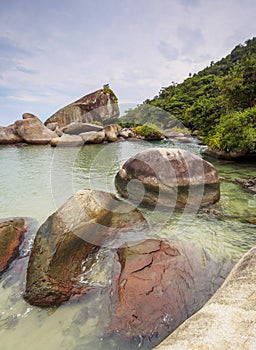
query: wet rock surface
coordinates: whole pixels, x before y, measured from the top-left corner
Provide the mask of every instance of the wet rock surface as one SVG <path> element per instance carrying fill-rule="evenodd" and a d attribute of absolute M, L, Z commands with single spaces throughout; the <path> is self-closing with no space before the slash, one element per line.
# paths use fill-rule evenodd
<path fill-rule="evenodd" d="M 199 309 L 210 297 L 223 281 L 227 271 L 220 271 L 218 264 L 211 259 L 203 250 L 183 243 L 177 242 L 171 244 L 165 241 L 153 239 L 149 239 L 133 245 L 118 248 L 118 255 L 121 266 L 121 271 L 117 285 L 117 292 L 112 300 L 113 306 L 111 322 L 107 333 L 119 335 L 130 338 L 138 336 L 147 337 L 165 337 L 186 319 Z"/>
<path fill-rule="evenodd" d="M 210 349 L 235 349 L 240 350 L 256 348 L 256 335 L 255 331 L 256 323 L 256 261 L 256 247 L 254 247 L 236 264 L 223 284 L 206 304 L 195 314 L 187 320 L 159 345 L 154 349 L 163 350 L 173 350 L 180 349 L 187 350 Z"/>
<path fill-rule="evenodd" d="M 20 218 L 14 218 L 16 219 L 2 220 L 0 222 L 0 274 L 6 270 L 9 266 L 11 262 L 19 256 L 19 247 L 22 242 L 24 237 L 24 233 L 26 230 L 25 223 L 24 219 Z"/>
<path fill-rule="evenodd" d="M 121 195 L 133 201 L 152 206 L 159 205 L 179 209 L 191 206 L 191 208 L 202 207 L 216 202 L 220 199 L 219 179 L 217 171 L 213 165 L 199 157 L 187 151 L 179 149 L 171 149 L 155 148 L 143 151 L 128 160 L 123 166 L 116 176 L 115 183 L 117 189 Z"/>
<path fill-rule="evenodd" d="M 256 176 L 253 177 L 252 177 L 245 179 L 237 178 L 236 181 L 237 182 L 246 190 L 252 193 L 256 193 Z"/>
<path fill-rule="evenodd" d="M 100 191 L 86 190 L 81 190 L 69 199 L 59 210 L 49 217 L 46 221 L 39 229 L 36 236 L 28 265 L 25 298 L 30 304 L 41 306 L 51 306 L 58 305 L 72 297 L 76 297 L 80 295 L 88 293 L 92 288 L 87 279 L 87 274 L 95 261 L 100 247 L 107 246 L 113 247 L 122 244 L 122 240 L 126 241 L 134 230 L 142 227 L 147 224 L 141 213 L 132 206 L 119 200 L 112 194 Z"/>

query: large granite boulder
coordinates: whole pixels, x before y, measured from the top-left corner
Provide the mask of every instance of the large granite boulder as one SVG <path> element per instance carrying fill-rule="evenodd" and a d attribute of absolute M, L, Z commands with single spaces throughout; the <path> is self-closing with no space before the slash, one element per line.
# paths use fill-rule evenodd
<path fill-rule="evenodd" d="M 185 243 L 177 242 L 171 244 L 161 240 L 149 239 L 134 245 L 127 245 L 118 249 L 118 254 L 121 267 L 121 273 L 118 280 L 118 289 L 117 298 L 112 297 L 113 305 L 111 312 L 111 320 L 108 332 L 130 338 L 135 337 L 155 337 L 162 338 L 166 336 L 185 320 L 200 308 L 211 296 L 223 281 L 228 271 L 221 267 L 206 254 L 204 250 Z"/>
<path fill-rule="evenodd" d="M 26 231 L 24 219 L 18 218 L 14 218 L 16 219 L 11 219 L 0 221 L 0 274 L 6 270 L 9 266 L 12 261 L 19 256 L 19 247 L 23 240 L 24 236 L 24 232 Z"/>
<path fill-rule="evenodd" d="M 146 224 L 145 220 L 140 212 L 133 206 L 119 200 L 112 194 L 100 191 L 86 190 L 81 190 L 69 199 L 63 206 L 47 219 L 45 223 L 40 227 L 36 235 L 28 266 L 27 275 L 26 289 L 24 297 L 31 304 L 41 306 L 47 306 L 58 305 L 72 297 L 87 293 L 93 288 L 86 279 L 87 274 L 93 264 L 96 260 L 100 247 L 113 247 L 120 244 L 128 239 L 133 231 L 142 227 Z"/>
<path fill-rule="evenodd" d="M 23 141 L 23 140 L 17 133 L 14 125 L 9 125 L 11 126 L 4 127 L 0 126 L 0 144 L 13 144 L 18 143 Z"/>
<path fill-rule="evenodd" d="M 103 88 L 84 96 L 78 100 L 62 108 L 49 118 L 46 120 L 45 124 L 47 127 L 48 123 L 52 129 L 54 125 L 61 127 L 64 127 L 69 124 L 74 122 L 85 123 L 90 123 L 94 121 L 98 121 L 104 124 L 108 124 L 116 121 L 119 116 L 119 109 L 116 96 L 111 89 L 107 88 Z"/>
<path fill-rule="evenodd" d="M 15 130 L 18 135 L 26 142 L 30 144 L 48 144 L 52 138 L 57 137 L 57 134 L 46 127 L 44 125 L 37 117 L 29 113 L 25 113 L 22 117 L 23 119 L 15 122 Z"/>
<path fill-rule="evenodd" d="M 74 135 L 64 134 L 62 136 L 51 139 L 50 143 L 52 147 L 79 147 L 84 145 L 84 141 L 82 137 L 78 135 Z"/>
<path fill-rule="evenodd" d="M 153 148 L 141 152 L 128 160 L 123 166 L 116 176 L 115 183 L 117 189 L 121 195 L 135 202 L 153 206 L 157 205 L 162 206 L 179 209 L 186 208 L 196 209 L 216 202 L 220 199 L 219 179 L 217 171 L 214 166 L 200 157 L 187 151 L 179 149 Z"/>
<path fill-rule="evenodd" d="M 103 130 L 103 126 L 98 125 L 96 124 L 88 123 L 74 122 L 62 128 L 62 131 L 67 134 L 74 135 L 78 135 L 85 132 L 98 131 L 99 131 Z"/>
<path fill-rule="evenodd" d="M 175 350 L 179 349 L 186 350 L 211 349 L 222 349 L 251 350 L 256 348 L 256 256 L 256 247 L 254 247 L 242 258 L 232 270 L 223 284 L 206 304 L 195 314 L 187 320 L 159 345 L 155 349 L 162 350 Z"/>

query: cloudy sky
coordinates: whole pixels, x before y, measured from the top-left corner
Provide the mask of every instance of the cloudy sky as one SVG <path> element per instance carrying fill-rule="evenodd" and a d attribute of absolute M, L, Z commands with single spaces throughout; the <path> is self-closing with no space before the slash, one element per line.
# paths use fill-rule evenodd
<path fill-rule="evenodd" d="M 157 94 L 161 87 L 170 85 L 172 81 L 182 82 L 190 73 L 194 73 L 225 56 L 237 45 L 256 35 L 256 24 L 255 20 L 256 0 L 93 0 L 0 0 L 0 125 L 7 125 L 20 118 L 24 112 L 32 112 L 44 121 L 58 109 L 88 93 L 99 89 L 107 82 L 118 96 L 122 111 L 129 105 L 133 106 Z"/>

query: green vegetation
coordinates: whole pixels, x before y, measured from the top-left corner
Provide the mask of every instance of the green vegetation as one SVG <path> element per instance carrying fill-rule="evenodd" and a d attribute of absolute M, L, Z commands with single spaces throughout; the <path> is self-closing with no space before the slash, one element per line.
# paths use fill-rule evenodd
<path fill-rule="evenodd" d="M 121 122 L 142 124 L 146 122 L 152 122 L 160 127 L 167 128 L 175 126 L 175 120 L 180 122 L 191 130 L 197 130 L 199 136 L 203 137 L 207 145 L 215 150 L 228 152 L 235 150 L 245 154 L 256 153 L 256 139 L 255 135 L 256 121 L 256 38 L 254 38 L 246 41 L 244 45 L 237 45 L 230 54 L 216 63 L 211 62 L 210 66 L 184 80 L 181 84 L 172 83 L 169 87 L 165 87 L 161 89 L 158 95 L 151 100 L 147 99 L 142 105 L 138 106 L 133 110 L 128 110 L 125 115 L 121 120 Z"/>
<path fill-rule="evenodd" d="M 98 125 L 99 126 L 103 126 L 103 123 L 99 121 L 92 121 L 91 124 Z"/>
<path fill-rule="evenodd" d="M 221 117 L 219 122 L 212 132 L 208 135 L 206 139 L 209 146 L 211 148 L 218 151 L 218 150 L 226 152 L 242 152 L 246 154 L 256 153 L 256 106 L 243 111 L 227 115 Z"/>
<path fill-rule="evenodd" d="M 162 133 L 157 126 L 151 123 L 146 123 L 146 124 L 133 127 L 133 131 L 135 135 L 139 135 L 143 137 L 144 139 L 149 140 L 157 140 L 162 139 L 163 135 Z"/>
<path fill-rule="evenodd" d="M 103 92 L 106 93 L 110 94 L 113 98 L 114 103 L 118 103 L 118 99 L 116 95 L 115 95 L 113 91 L 110 87 L 109 84 L 104 84 L 103 87 Z"/>

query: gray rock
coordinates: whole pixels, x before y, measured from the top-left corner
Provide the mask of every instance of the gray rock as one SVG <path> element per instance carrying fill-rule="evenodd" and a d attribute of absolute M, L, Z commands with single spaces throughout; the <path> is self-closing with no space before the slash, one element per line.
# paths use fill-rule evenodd
<path fill-rule="evenodd" d="M 84 141 L 84 143 L 90 144 L 95 144 L 102 143 L 105 139 L 105 131 L 103 130 L 101 131 L 94 131 L 82 133 L 79 135 Z"/>
<path fill-rule="evenodd" d="M 90 123 L 93 121 L 98 121 L 103 123 L 108 123 L 115 122 L 119 116 L 119 109 L 116 96 L 110 89 L 100 89 L 85 96 L 62 108 L 45 121 L 45 125 L 55 123 L 61 128 L 65 126 L 74 122 L 83 123 Z"/>
<path fill-rule="evenodd" d="M 120 130 L 119 135 L 124 138 L 126 138 L 133 137 L 134 135 L 131 129 L 127 128 L 124 128 Z"/>
<path fill-rule="evenodd" d="M 116 188 L 122 196 L 136 202 L 154 206 L 159 205 L 178 209 L 185 208 L 199 209 L 201 207 L 217 202 L 220 197 L 219 180 L 217 171 L 212 164 L 193 154 L 187 151 L 178 149 L 174 149 L 152 148 L 139 153 L 126 162 L 116 176 L 115 181 Z"/>
<path fill-rule="evenodd" d="M 98 125 L 89 123 L 82 123 L 74 122 L 62 128 L 62 131 L 67 134 L 76 135 L 86 132 L 95 131 L 99 131 L 103 130 L 103 126 Z"/>
<path fill-rule="evenodd" d="M 82 146 L 84 145 L 84 141 L 82 137 L 78 135 L 72 135 L 64 134 L 60 137 L 57 137 L 52 139 L 50 142 L 51 146 L 54 147 L 58 146 L 59 147 L 73 147 Z"/>
<path fill-rule="evenodd" d="M 171 129 L 168 129 L 164 130 L 164 135 L 169 138 L 171 138 L 184 137 L 185 135 L 184 133 L 178 132 Z"/>
<path fill-rule="evenodd" d="M 244 350 L 246 349 L 251 350 L 256 349 L 256 272 L 256 247 L 254 247 L 240 260 L 230 273 L 228 277 L 223 284 L 206 304 L 195 314 L 187 320 L 161 343 L 154 349 L 161 350 L 176 350 L 180 349 L 185 350 L 212 349 L 224 350 L 229 349 Z"/>

